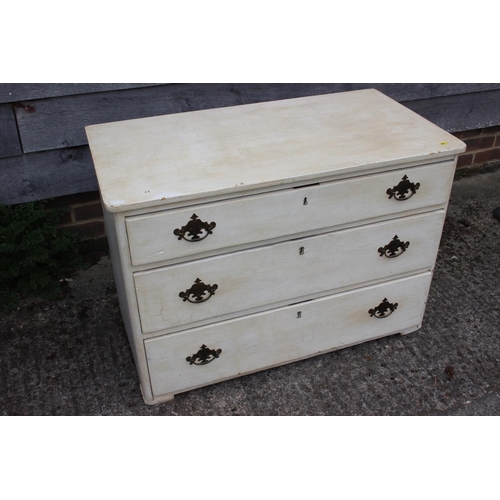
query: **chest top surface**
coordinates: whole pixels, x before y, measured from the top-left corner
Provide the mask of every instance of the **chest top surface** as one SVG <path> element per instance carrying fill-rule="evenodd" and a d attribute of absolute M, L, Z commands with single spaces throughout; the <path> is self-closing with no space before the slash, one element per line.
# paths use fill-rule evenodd
<path fill-rule="evenodd" d="M 465 151 L 463 142 L 376 90 L 365 90 L 189 112 L 89 126 L 86 130 L 104 205 L 108 211 L 117 212 L 193 200 L 209 196 L 219 196 L 277 187 L 296 182 L 312 182 L 327 175 L 349 175 L 357 169 L 375 169 L 412 161 L 433 161 Z"/>

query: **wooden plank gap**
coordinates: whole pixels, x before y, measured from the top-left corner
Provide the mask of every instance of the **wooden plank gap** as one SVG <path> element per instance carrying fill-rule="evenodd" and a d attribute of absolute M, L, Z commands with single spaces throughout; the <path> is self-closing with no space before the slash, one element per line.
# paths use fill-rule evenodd
<path fill-rule="evenodd" d="M 9 103 L 23 101 L 49 98 L 69 95 L 73 95 L 129 89 L 134 88 L 141 88 L 162 85 L 166 84 L 152 83 L 141 83 L 137 84 L 129 83 L 0 83 L 0 103 Z"/>
<path fill-rule="evenodd" d="M 17 122 L 13 107 L 11 104 L 0 105 L 0 158 L 3 158 L 21 155 L 22 152 Z"/>
<path fill-rule="evenodd" d="M 8 205 L 98 190 L 98 185 L 89 149 L 86 147 L 82 147 L 28 154 L 17 157 L 0 159 L 0 203 Z"/>

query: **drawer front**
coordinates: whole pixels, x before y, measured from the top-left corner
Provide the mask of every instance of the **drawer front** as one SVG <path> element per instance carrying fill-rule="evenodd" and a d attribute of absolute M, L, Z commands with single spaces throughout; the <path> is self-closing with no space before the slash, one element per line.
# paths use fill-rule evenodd
<path fill-rule="evenodd" d="M 411 277 L 342 293 L 332 296 L 249 316 L 145 341 L 153 393 L 155 396 L 179 392 L 303 358 L 398 332 L 417 329 L 421 324 L 431 278 L 431 272 Z M 383 310 L 387 311 L 388 317 L 378 317 Z M 386 303 L 396 307 L 391 313 L 391 307 Z"/>
<path fill-rule="evenodd" d="M 132 265 L 139 265 L 193 256 L 256 242 L 260 242 L 368 219 L 387 216 L 426 207 L 443 205 L 447 203 L 454 172 L 454 161 L 410 168 L 278 192 L 244 197 L 223 202 L 206 204 L 182 209 L 128 217 L 126 222 Z M 409 189 L 404 200 L 397 200 L 407 187 L 412 187 L 410 183 L 414 184 L 415 195 Z M 401 185 L 402 187 L 388 194 L 387 190 Z M 409 180 L 401 181 L 406 175 Z"/>
<path fill-rule="evenodd" d="M 445 215 L 443 210 L 427 213 L 257 248 L 133 274 L 143 332 L 150 333 L 166 329 L 173 330 L 212 321 L 221 316 L 239 314 L 251 309 L 269 307 L 333 292 L 337 289 L 413 272 L 430 270 L 434 265 Z"/>

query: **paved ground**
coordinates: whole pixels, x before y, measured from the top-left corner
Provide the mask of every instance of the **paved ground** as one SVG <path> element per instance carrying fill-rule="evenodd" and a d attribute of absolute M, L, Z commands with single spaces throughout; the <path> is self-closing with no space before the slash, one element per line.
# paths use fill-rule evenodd
<path fill-rule="evenodd" d="M 275 369 L 262 372 L 176 396 L 174 401 L 151 407 L 143 403 L 133 362 L 121 320 L 109 259 L 105 258 L 73 280 L 71 296 L 56 302 L 24 303 L 18 310 L 0 317 L 0 414 L 5 415 L 500 415 L 500 223 L 491 216 L 493 209 L 500 205 L 500 170 L 455 181 L 423 327 L 419 332 L 404 337 L 392 336 Z"/>

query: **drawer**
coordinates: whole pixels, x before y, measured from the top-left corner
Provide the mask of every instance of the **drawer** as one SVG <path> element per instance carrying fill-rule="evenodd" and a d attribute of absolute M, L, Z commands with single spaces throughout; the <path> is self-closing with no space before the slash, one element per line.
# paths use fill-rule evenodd
<path fill-rule="evenodd" d="M 354 290 L 323 298 L 173 334 L 145 341 L 145 346 L 154 397 L 176 393 L 296 360 L 394 333 L 414 331 L 420 327 L 432 273 L 424 273 L 412 277 Z M 388 317 L 376 317 L 385 310 Z M 392 313 L 389 304 L 397 305 Z"/>
<path fill-rule="evenodd" d="M 435 260 L 445 215 L 443 210 L 431 212 L 290 241 L 146 271 L 133 273 L 143 333 L 150 333 L 166 329 L 170 331 L 222 319 L 254 309 L 274 307 L 295 301 L 316 297 L 355 285 L 431 269 Z"/>
<path fill-rule="evenodd" d="M 132 265 L 140 265 L 213 253 L 256 242 L 261 242 L 365 220 L 389 216 L 426 207 L 444 206 L 447 202 L 454 172 L 454 161 L 449 161 L 430 165 L 370 175 L 294 189 L 218 202 L 197 205 L 192 207 L 127 217 L 126 224 Z M 412 196 L 404 200 L 398 200 L 400 193 L 390 197 L 387 190 L 400 185 L 404 176 L 408 177 L 408 182 L 418 184 L 418 188 Z"/>

